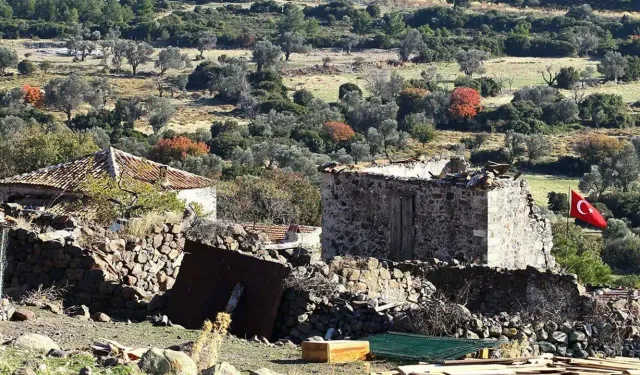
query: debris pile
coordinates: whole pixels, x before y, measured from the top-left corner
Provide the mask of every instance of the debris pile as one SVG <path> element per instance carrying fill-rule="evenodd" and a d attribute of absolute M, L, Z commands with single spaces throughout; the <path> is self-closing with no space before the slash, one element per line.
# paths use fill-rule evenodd
<path fill-rule="evenodd" d="M 11 319 L 15 312 L 15 308 L 12 304 L 10 300 L 5 298 L 1 298 L 3 299 L 0 299 L 0 322 L 5 321 L 11 320 Z"/>
<path fill-rule="evenodd" d="M 464 159 L 459 157 L 453 157 L 446 165 L 442 172 L 439 176 L 432 175 L 433 178 L 437 178 L 439 182 L 448 183 L 459 186 L 463 186 L 467 188 L 482 189 L 484 190 L 502 186 L 500 179 L 510 179 L 511 177 L 503 175 L 510 170 L 511 165 L 507 164 L 501 164 L 490 162 L 484 165 L 482 169 L 472 171 L 468 169 L 468 165 Z"/>

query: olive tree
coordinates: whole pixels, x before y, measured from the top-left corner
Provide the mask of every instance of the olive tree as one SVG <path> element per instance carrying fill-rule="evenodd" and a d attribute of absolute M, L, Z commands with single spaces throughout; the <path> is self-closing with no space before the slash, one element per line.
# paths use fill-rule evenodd
<path fill-rule="evenodd" d="M 155 67 L 159 69 L 160 73 L 160 76 L 164 76 L 167 70 L 172 69 L 182 69 L 191 65 L 190 60 L 187 53 L 181 54 L 179 48 L 175 47 L 168 47 L 168 48 L 161 50 L 158 55 L 158 58 L 155 63 Z"/>
<path fill-rule="evenodd" d="M 0 72 L 3 76 L 7 68 L 13 68 L 17 66 L 19 61 L 17 54 L 12 48 L 5 46 L 0 45 Z"/>
<path fill-rule="evenodd" d="M 281 48 L 275 45 L 268 41 L 258 41 L 254 47 L 252 59 L 257 65 L 257 71 L 261 72 L 264 68 L 269 69 L 277 66 L 278 63 L 282 54 Z"/>
<path fill-rule="evenodd" d="M 483 51 L 475 49 L 470 49 L 466 51 L 459 51 L 456 55 L 456 60 L 460 67 L 460 71 L 464 72 L 466 75 L 471 76 L 474 74 L 481 74 L 485 72 L 484 62 L 490 58 L 490 53 Z"/>
<path fill-rule="evenodd" d="M 55 78 L 50 81 L 44 86 L 45 96 L 45 104 L 49 107 L 60 111 L 66 114 L 67 118 L 67 123 L 71 121 L 73 111 L 77 109 L 86 99 L 90 88 L 85 79 L 74 74 L 72 74 L 65 78 Z"/>
<path fill-rule="evenodd" d="M 618 52 L 610 52 L 612 51 L 606 53 L 606 54 L 597 68 L 598 72 L 602 73 L 606 80 L 617 82 L 620 77 L 624 76 L 628 65 L 628 60 Z"/>
<path fill-rule="evenodd" d="M 277 43 L 281 48 L 285 56 L 285 61 L 289 61 L 290 53 L 305 53 L 311 50 L 311 47 L 307 45 L 304 45 L 304 38 L 299 34 L 290 32 L 286 32 L 278 37 Z"/>
<path fill-rule="evenodd" d="M 214 49 L 217 43 L 217 39 L 216 35 L 210 32 L 202 32 L 198 34 L 196 45 L 197 49 L 199 52 L 199 60 L 205 59 L 203 55 L 204 51 Z"/>
<path fill-rule="evenodd" d="M 412 53 L 418 52 L 425 47 L 422 37 L 419 31 L 415 29 L 410 29 L 412 30 L 408 31 L 400 47 L 399 54 L 402 61 L 408 61 Z"/>
<path fill-rule="evenodd" d="M 124 56 L 129 64 L 131 65 L 133 74 L 135 77 L 139 65 L 152 61 L 152 56 L 154 52 L 153 47 L 145 42 L 140 42 L 130 41 L 126 43 L 126 48 L 124 51 Z"/>
<path fill-rule="evenodd" d="M 149 97 L 147 101 L 147 116 L 149 123 L 153 129 L 154 133 L 156 133 L 168 124 L 169 120 L 172 118 L 176 111 L 175 107 L 171 103 L 169 99 L 165 98 Z"/>

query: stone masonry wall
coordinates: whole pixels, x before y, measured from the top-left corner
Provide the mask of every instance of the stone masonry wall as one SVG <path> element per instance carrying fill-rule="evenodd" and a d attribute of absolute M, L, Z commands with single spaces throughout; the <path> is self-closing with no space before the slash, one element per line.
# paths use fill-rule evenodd
<path fill-rule="evenodd" d="M 543 218 L 534 215 L 532 203 L 528 198 L 526 182 L 503 179 L 499 182 L 504 186 L 489 191 L 472 189 L 439 181 L 414 178 L 402 178 L 373 173 L 343 172 L 344 173 L 324 173 L 322 186 L 323 226 L 322 242 L 324 259 L 347 254 L 397 260 L 436 258 L 447 261 L 452 259 L 500 267 L 523 268 L 529 265 L 540 267 L 549 267 L 554 264 L 550 253 L 552 236 L 550 226 Z M 396 256 L 397 249 L 391 247 L 392 228 L 399 219 L 392 212 L 392 200 L 394 195 L 413 196 L 413 254 Z"/>
<path fill-rule="evenodd" d="M 10 289 L 33 289 L 41 285 L 45 287 L 56 286 L 65 289 L 64 297 L 68 305 L 86 305 L 94 312 L 103 312 L 120 317 L 142 319 L 149 312 L 163 307 L 161 297 L 150 304 L 154 295 L 161 294 L 172 287 L 180 268 L 185 240 L 182 234 L 182 223 L 170 223 L 156 226 L 152 232 L 144 238 L 131 238 L 96 227 L 80 227 L 70 218 L 44 214 L 37 218 L 30 229 L 24 228 L 11 228 L 7 256 L 7 271 L 5 275 L 5 285 Z"/>

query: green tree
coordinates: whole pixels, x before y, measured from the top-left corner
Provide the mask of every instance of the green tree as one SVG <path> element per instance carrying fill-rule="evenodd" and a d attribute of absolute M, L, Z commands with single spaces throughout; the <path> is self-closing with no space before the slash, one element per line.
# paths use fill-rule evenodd
<path fill-rule="evenodd" d="M 474 74 L 481 74 L 485 72 L 484 61 L 488 60 L 490 56 L 490 53 L 475 49 L 470 49 L 466 51 L 459 51 L 456 55 L 456 60 L 460 67 L 460 71 L 464 72 L 466 75 L 471 76 Z"/>
<path fill-rule="evenodd" d="M 125 174 L 117 178 L 105 177 L 94 177 L 90 176 L 80 189 L 90 198 L 86 203 L 92 207 L 96 215 L 96 220 L 104 225 L 112 223 L 119 218 L 129 218 L 139 217 L 151 212 L 162 214 L 173 212 L 177 214 L 183 214 L 185 207 L 184 202 L 177 198 L 176 193 L 148 183 L 141 183 L 132 176 Z"/>
<path fill-rule="evenodd" d="M 132 68 L 132 72 L 135 77 L 139 65 L 152 61 L 152 56 L 154 51 L 153 47 L 148 44 L 144 42 L 129 41 L 125 43 L 124 56 L 129 64 Z"/>
<path fill-rule="evenodd" d="M 362 35 L 367 33 L 370 31 L 372 22 L 371 17 L 367 12 L 361 11 L 357 11 L 352 18 L 352 29 L 354 33 Z"/>
<path fill-rule="evenodd" d="M 31 75 L 37 72 L 37 65 L 32 62 L 28 60 L 24 59 L 17 65 L 17 69 L 20 74 L 23 75 Z"/>
<path fill-rule="evenodd" d="M 172 69 L 181 69 L 192 66 L 188 54 L 181 54 L 179 48 L 175 47 L 168 47 L 168 48 L 161 50 L 158 55 L 158 58 L 155 63 L 155 67 L 160 70 L 160 76 L 163 76 L 167 70 Z"/>
<path fill-rule="evenodd" d="M 256 63 L 258 72 L 261 72 L 264 68 L 268 69 L 275 68 L 280 60 L 281 54 L 282 56 L 282 51 L 280 47 L 274 45 L 268 41 L 258 41 L 253 49 L 253 53 L 252 60 Z"/>
<path fill-rule="evenodd" d="M 0 74 L 4 75 L 7 68 L 15 68 L 18 64 L 18 57 L 15 51 L 11 48 L 6 46 L 0 45 Z"/>
<path fill-rule="evenodd" d="M 55 78 L 49 81 L 44 87 L 45 95 L 45 105 L 49 107 L 60 111 L 66 114 L 68 123 L 71 123 L 72 113 L 86 100 L 89 90 L 89 86 L 85 79 L 75 74 L 72 74 L 65 78 Z"/>
<path fill-rule="evenodd" d="M 418 52 L 424 48 L 425 46 L 420 32 L 414 29 L 410 29 L 407 33 L 404 38 L 400 47 L 399 54 L 402 61 L 408 61 L 411 54 Z"/>
<path fill-rule="evenodd" d="M 399 35 L 404 31 L 406 27 L 406 23 L 404 21 L 402 14 L 398 12 L 393 12 L 391 13 L 387 13 L 384 18 L 386 30 L 388 35 L 395 36 Z"/>
<path fill-rule="evenodd" d="M 612 51 L 606 53 L 606 54 L 598 66 L 597 70 L 604 75 L 605 79 L 616 82 L 618 81 L 618 79 L 624 76 L 628 65 L 628 60 L 618 52 L 610 52 Z"/>
<path fill-rule="evenodd" d="M 204 59 L 203 54 L 205 50 L 210 50 L 216 48 L 217 39 L 216 35 L 211 32 L 206 31 L 198 33 L 196 45 L 200 55 L 199 54 L 200 59 Z"/>
<path fill-rule="evenodd" d="M 299 34 L 289 32 L 285 32 L 277 38 L 277 43 L 281 48 L 284 53 L 285 57 L 285 61 L 289 61 L 290 53 L 306 53 L 310 51 L 311 47 L 307 45 L 304 45 L 304 38 Z"/>
<path fill-rule="evenodd" d="M 413 126 L 411 134 L 416 140 L 422 143 L 423 147 L 429 142 L 433 140 L 436 135 L 436 131 L 435 127 L 431 124 L 423 123 Z"/>
<path fill-rule="evenodd" d="M 585 234 L 579 226 L 570 223 L 558 222 L 552 228 L 554 246 L 552 252 L 557 262 L 566 272 L 576 274 L 580 283 L 596 285 L 607 285 L 611 280 L 611 269 L 603 261 L 600 257 L 600 242 L 592 236 Z"/>
<path fill-rule="evenodd" d="M 307 24 L 305 21 L 305 17 L 302 8 L 294 4 L 287 4 L 284 9 L 284 14 L 279 20 L 277 26 L 278 32 L 282 34 L 287 33 L 297 33 L 305 31 Z"/>
<path fill-rule="evenodd" d="M 564 67 L 566 68 L 561 68 L 556 78 L 556 82 L 558 86 L 563 89 L 571 89 L 577 84 L 580 79 L 580 72 L 576 68 L 572 67 Z"/>

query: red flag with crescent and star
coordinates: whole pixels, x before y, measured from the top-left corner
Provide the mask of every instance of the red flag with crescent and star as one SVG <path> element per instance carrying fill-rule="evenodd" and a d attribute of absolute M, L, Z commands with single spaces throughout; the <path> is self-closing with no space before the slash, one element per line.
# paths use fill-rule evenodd
<path fill-rule="evenodd" d="M 569 214 L 573 217 L 577 218 L 594 226 L 600 228 L 605 228 L 607 225 L 606 221 L 598 211 L 587 201 L 583 197 L 571 189 L 570 211 Z"/>

